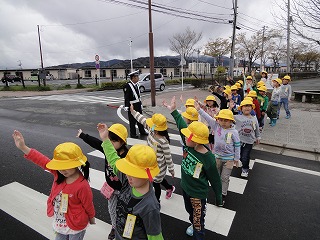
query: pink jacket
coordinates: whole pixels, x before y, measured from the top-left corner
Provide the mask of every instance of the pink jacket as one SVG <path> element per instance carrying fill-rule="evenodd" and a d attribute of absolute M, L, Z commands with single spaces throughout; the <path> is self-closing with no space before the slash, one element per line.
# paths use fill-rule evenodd
<path fill-rule="evenodd" d="M 91 189 L 87 180 L 80 176 L 76 181 L 71 184 L 67 184 L 65 182 L 58 184 L 56 182 L 58 175 L 56 170 L 51 170 L 46 168 L 46 164 L 51 160 L 35 149 L 31 149 L 30 153 L 27 155 L 23 155 L 26 159 L 30 160 L 42 168 L 52 173 L 54 177 L 54 181 L 51 190 L 50 194 L 47 201 L 47 216 L 51 218 L 54 214 L 53 202 L 55 197 L 62 191 L 62 193 L 66 193 L 69 195 L 68 200 L 68 209 L 65 215 L 66 221 L 69 228 L 73 230 L 81 230 L 85 228 L 88 224 L 90 219 L 95 216 L 95 211 L 93 203 L 93 197 Z"/>

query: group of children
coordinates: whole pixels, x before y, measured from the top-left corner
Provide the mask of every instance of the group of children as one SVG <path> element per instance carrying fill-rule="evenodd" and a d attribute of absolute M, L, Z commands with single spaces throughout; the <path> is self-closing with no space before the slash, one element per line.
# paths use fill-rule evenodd
<path fill-rule="evenodd" d="M 262 78 L 257 84 L 253 84 L 252 77 L 248 77 L 244 88 L 241 80 L 231 86 L 219 87 L 213 93 L 220 101 L 220 107 L 213 95 L 208 96 L 202 104 L 198 99 L 187 99 L 184 112 L 179 112 L 176 108 L 176 101 L 174 96 L 169 105 L 165 100 L 162 104 L 170 110 L 180 132 L 183 149 L 181 168 L 181 184 L 185 208 L 189 215 L 190 225 L 186 230 L 186 234 L 196 239 L 204 239 L 205 233 L 205 224 L 206 204 L 210 185 L 214 192 L 216 205 L 221 207 L 225 204 L 230 177 L 233 167 L 242 164 L 241 177 L 248 177 L 249 169 L 250 153 L 254 143 L 260 143 L 260 136 L 266 114 L 270 117 L 272 126 L 276 124 L 281 104 L 285 106 L 287 118 L 291 116 L 288 107 L 288 102 L 291 96 L 290 79 L 287 75 L 283 80 L 283 86 L 280 79 L 274 80 L 274 88 L 270 101 L 266 95 L 267 89 Z M 135 144 L 128 151 L 127 144 L 128 131 L 124 125 L 116 123 L 109 127 L 101 122 L 96 126 L 100 136 L 100 140 L 85 133 L 79 128 L 77 136 L 92 147 L 104 153 L 105 157 L 105 183 L 101 188 L 101 193 L 108 201 L 108 208 L 112 225 L 112 230 L 107 239 L 140 239 L 159 240 L 163 239 L 161 226 L 160 207 L 161 184 L 166 188 L 166 199 L 170 199 L 176 188 L 165 179 L 167 169 L 174 178 L 175 172 L 169 145 L 170 141 L 166 116 L 156 113 L 150 118 L 146 118 L 131 106 L 130 110 L 134 118 L 148 130 L 147 145 Z M 95 212 L 92 192 L 88 182 L 90 164 L 78 145 L 70 142 L 60 144 L 54 150 L 54 155 L 52 160 L 37 151 L 27 146 L 21 133 L 15 130 L 13 136 L 16 146 L 24 153 L 26 158 L 53 174 L 54 180 L 47 204 L 47 215 L 53 218 L 53 228 L 56 233 L 56 239 L 83 239 L 87 228 L 91 224 L 95 224 Z"/>

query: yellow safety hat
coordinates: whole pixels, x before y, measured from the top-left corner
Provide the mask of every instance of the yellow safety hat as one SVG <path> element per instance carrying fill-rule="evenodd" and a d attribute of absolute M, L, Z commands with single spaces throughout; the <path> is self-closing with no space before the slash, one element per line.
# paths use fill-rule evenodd
<path fill-rule="evenodd" d="M 257 97 L 257 95 L 256 91 L 252 90 L 248 93 L 247 97 Z"/>
<path fill-rule="evenodd" d="M 259 92 L 260 91 L 267 92 L 268 90 L 266 86 L 263 85 L 257 88 Z"/>
<path fill-rule="evenodd" d="M 248 76 L 247 75 L 246 80 L 252 80 L 252 76 Z"/>
<path fill-rule="evenodd" d="M 230 85 L 226 85 L 224 86 L 225 90 L 228 89 L 232 88 L 231 87 Z"/>
<path fill-rule="evenodd" d="M 240 111 L 242 107 L 242 106 L 249 105 L 251 105 L 253 110 L 254 108 L 255 110 L 255 106 L 252 101 L 248 100 L 243 100 L 238 108 Z"/>
<path fill-rule="evenodd" d="M 226 90 L 222 91 L 228 95 L 232 94 L 231 93 L 231 89 L 230 88 L 228 89 L 224 89 Z"/>
<path fill-rule="evenodd" d="M 274 81 L 280 84 L 281 85 L 282 84 L 282 80 L 279 78 L 271 80 Z"/>
<path fill-rule="evenodd" d="M 216 101 L 215 97 L 212 95 L 210 95 L 206 97 L 205 101 Z"/>
<path fill-rule="evenodd" d="M 187 119 L 194 121 L 197 121 L 198 119 L 198 115 L 199 115 L 197 110 L 193 107 L 188 107 L 185 112 L 181 113 L 183 114 L 181 115 Z"/>
<path fill-rule="evenodd" d="M 53 159 L 46 164 L 46 168 L 53 170 L 66 170 L 76 168 L 82 165 L 84 165 L 87 160 L 87 158 L 83 153 L 81 149 L 77 144 L 70 142 L 64 142 L 66 143 L 59 144 L 54 150 L 54 152 Z"/>
<path fill-rule="evenodd" d="M 238 89 L 240 89 L 242 85 L 238 82 L 237 82 L 233 85 L 237 86 Z"/>
<path fill-rule="evenodd" d="M 140 144 L 136 144 L 131 147 L 128 152 L 125 158 L 120 159 L 116 161 L 116 166 L 118 170 L 127 175 L 132 177 L 148 179 L 152 180 L 152 178 L 159 174 L 160 170 L 158 166 L 156 154 L 154 150 L 149 146 Z"/>
<path fill-rule="evenodd" d="M 268 74 L 267 71 L 262 71 L 261 74 L 264 73 L 264 74 Z"/>
<path fill-rule="evenodd" d="M 286 75 L 282 78 L 289 81 L 291 81 L 291 77 L 288 75 Z"/>
<path fill-rule="evenodd" d="M 216 119 L 227 119 L 232 121 L 235 122 L 234 116 L 231 110 L 227 109 L 223 109 L 219 111 L 218 115 L 215 116 Z"/>
<path fill-rule="evenodd" d="M 193 122 L 186 128 L 181 129 L 181 133 L 188 138 L 188 141 L 192 141 L 199 144 L 205 144 L 209 143 L 209 130 L 207 126 L 204 123 L 196 121 L 194 122 Z"/>
<path fill-rule="evenodd" d="M 186 100 L 185 106 L 193 106 L 194 108 L 194 104 L 195 100 L 191 98 L 190 98 Z"/>
<path fill-rule="evenodd" d="M 244 80 L 238 80 L 237 82 L 241 84 L 242 87 L 244 82 L 242 81 Z"/>
<path fill-rule="evenodd" d="M 252 97 L 248 96 L 247 96 L 242 100 L 247 100 L 253 102 L 253 101 Z"/>
<path fill-rule="evenodd" d="M 153 115 L 152 118 L 148 118 L 146 121 L 146 123 L 152 130 L 161 131 L 167 130 L 168 126 L 167 125 L 167 120 L 165 116 L 161 114 L 157 113 Z"/>
<path fill-rule="evenodd" d="M 124 125 L 117 123 L 118 124 L 114 124 L 110 126 L 109 131 L 112 132 L 122 139 L 125 142 L 127 142 L 128 133 L 126 127 Z"/>
<path fill-rule="evenodd" d="M 238 87 L 236 85 L 232 85 L 230 89 L 232 90 L 230 91 L 237 90 L 238 90 Z"/>
<path fill-rule="evenodd" d="M 257 87 L 259 87 L 265 85 L 265 82 L 261 80 L 257 83 Z"/>

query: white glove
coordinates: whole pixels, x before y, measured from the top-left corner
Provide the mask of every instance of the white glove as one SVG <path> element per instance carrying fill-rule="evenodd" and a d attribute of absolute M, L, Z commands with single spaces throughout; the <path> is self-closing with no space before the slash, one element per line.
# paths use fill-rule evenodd
<path fill-rule="evenodd" d="M 127 112 L 129 111 L 129 107 L 123 107 L 123 110 Z"/>

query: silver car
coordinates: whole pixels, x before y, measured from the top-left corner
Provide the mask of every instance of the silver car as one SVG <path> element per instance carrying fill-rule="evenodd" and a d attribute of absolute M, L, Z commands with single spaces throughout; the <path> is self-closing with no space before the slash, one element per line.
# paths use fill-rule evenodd
<path fill-rule="evenodd" d="M 139 88 L 140 92 L 149 91 L 151 90 L 151 84 L 150 77 L 150 73 L 144 73 L 139 75 L 139 80 L 138 85 L 139 83 Z M 161 73 L 154 73 L 155 83 L 155 87 L 156 91 L 158 88 L 161 92 L 162 91 L 165 89 L 165 84 L 163 76 Z"/>

